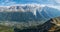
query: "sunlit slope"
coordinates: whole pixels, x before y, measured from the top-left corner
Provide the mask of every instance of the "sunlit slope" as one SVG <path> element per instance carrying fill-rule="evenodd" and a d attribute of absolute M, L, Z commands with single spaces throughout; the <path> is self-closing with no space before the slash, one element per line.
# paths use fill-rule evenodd
<path fill-rule="evenodd" d="M 53 18 L 51 22 L 53 24 L 54 24 L 49 30 L 49 32 L 52 32 L 57 31 L 55 32 L 60 32 L 60 17 L 55 17 L 57 18 Z"/>

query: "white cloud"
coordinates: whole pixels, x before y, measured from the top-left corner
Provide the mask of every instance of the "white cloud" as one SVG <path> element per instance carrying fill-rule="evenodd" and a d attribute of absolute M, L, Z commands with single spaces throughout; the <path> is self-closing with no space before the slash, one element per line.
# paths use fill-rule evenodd
<path fill-rule="evenodd" d="M 47 6 L 53 8 L 60 10 L 60 5 L 45 5 Z"/>
<path fill-rule="evenodd" d="M 60 3 L 60 0 L 54 0 L 58 3 Z"/>
<path fill-rule="evenodd" d="M 17 3 L 15 2 L 14 2 L 11 0 L 2 0 L 1 3 L 3 5 L 13 5 Z"/>

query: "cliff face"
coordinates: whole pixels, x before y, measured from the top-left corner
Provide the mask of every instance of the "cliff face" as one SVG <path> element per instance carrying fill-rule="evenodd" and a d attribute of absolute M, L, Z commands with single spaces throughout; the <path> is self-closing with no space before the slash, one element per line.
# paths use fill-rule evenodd
<path fill-rule="evenodd" d="M 58 17 L 53 19 L 52 19 L 51 23 L 54 24 L 49 30 L 51 32 L 55 32 L 53 31 L 59 32 L 60 30 L 60 17 Z"/>

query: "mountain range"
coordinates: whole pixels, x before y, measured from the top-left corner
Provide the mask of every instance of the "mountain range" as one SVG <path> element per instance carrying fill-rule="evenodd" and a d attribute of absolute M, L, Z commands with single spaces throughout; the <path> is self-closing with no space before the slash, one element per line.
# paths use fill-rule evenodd
<path fill-rule="evenodd" d="M 6 25 L 6 21 L 8 25 L 11 25 L 11 24 L 8 24 L 8 23 L 14 23 L 12 25 L 18 24 L 18 23 L 21 23 L 27 25 L 27 27 L 30 26 L 33 24 L 33 25 L 39 25 L 40 23 L 41 25 L 43 24 L 52 18 L 59 17 L 60 16 L 60 10 L 54 8 L 48 7 L 48 6 L 41 6 L 41 5 L 30 5 L 30 4 L 29 5 L 20 5 L 20 6 L 6 6 L 4 7 L 2 6 L 0 7 L 0 22 L 4 23 L 5 22 Z M 15 22 L 17 22 L 15 23 Z M 33 23 L 34 23 L 34 24 Z M 28 25 L 29 24 L 29 25 Z M 18 26 L 19 26 L 19 25 Z"/>

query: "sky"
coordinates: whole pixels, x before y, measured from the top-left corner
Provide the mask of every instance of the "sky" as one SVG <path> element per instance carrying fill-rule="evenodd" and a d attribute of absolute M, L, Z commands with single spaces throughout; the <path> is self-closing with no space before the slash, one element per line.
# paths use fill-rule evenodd
<path fill-rule="evenodd" d="M 6 6 L 9 5 L 21 4 L 29 4 L 33 3 L 42 4 L 49 4 L 56 5 L 60 5 L 60 0 L 0 0 L 0 5 Z"/>

